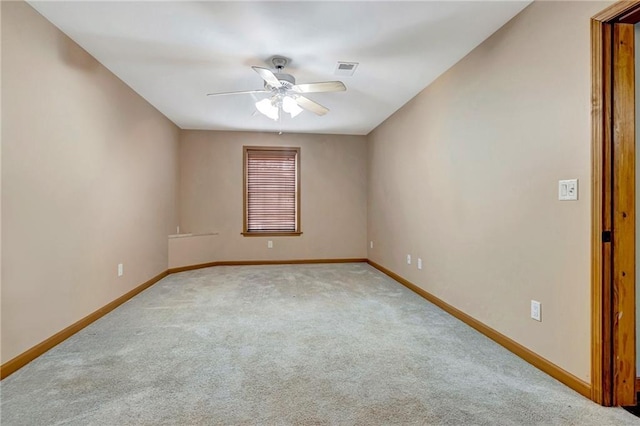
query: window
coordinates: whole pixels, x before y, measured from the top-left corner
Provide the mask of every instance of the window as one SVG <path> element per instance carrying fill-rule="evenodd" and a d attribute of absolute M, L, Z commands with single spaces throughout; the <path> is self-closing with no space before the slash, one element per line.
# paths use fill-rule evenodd
<path fill-rule="evenodd" d="M 299 166 L 300 148 L 284 147 L 244 147 L 244 224 L 243 235 L 248 236 L 273 235 L 300 235 L 300 224 L 299 203 L 300 197 Z"/>

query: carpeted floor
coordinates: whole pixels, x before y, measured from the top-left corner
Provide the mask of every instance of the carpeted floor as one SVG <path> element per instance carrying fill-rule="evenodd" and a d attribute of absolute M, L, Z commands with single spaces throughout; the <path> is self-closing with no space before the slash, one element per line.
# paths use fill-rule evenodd
<path fill-rule="evenodd" d="M 274 424 L 318 425 L 331 424 L 348 425 L 407 424 L 452 425 L 640 425 L 639 419 L 619 408 L 601 408 L 538 370 L 366 264 L 218 267 L 171 275 L 1 382 L 1 425 L 198 425 Z"/>

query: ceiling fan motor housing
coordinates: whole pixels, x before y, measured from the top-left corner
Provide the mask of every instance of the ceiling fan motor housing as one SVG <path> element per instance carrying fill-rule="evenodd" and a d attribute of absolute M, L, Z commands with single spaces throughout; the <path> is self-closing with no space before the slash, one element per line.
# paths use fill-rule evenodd
<path fill-rule="evenodd" d="M 292 75 L 283 73 L 273 73 L 283 86 L 284 88 L 288 90 L 292 88 L 295 84 L 295 79 Z M 272 88 L 266 81 L 265 84 L 265 88 L 272 89 Z"/>

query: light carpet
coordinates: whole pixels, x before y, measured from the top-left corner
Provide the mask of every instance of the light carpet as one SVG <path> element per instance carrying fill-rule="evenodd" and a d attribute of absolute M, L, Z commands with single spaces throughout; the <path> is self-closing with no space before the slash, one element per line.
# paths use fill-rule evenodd
<path fill-rule="evenodd" d="M 599 407 L 366 264 L 331 264 L 323 265 L 215 267 L 170 275 L 1 382 L 1 425 L 250 425 L 254 424 L 295 425 L 623 425 L 640 424 L 640 420 L 621 409 Z"/>

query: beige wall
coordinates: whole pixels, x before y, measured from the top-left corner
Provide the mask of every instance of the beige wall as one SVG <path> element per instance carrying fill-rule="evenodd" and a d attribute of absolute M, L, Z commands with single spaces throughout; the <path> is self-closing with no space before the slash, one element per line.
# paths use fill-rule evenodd
<path fill-rule="evenodd" d="M 7 361 L 159 273 L 167 270 L 167 233 L 176 226 L 175 199 L 177 176 L 178 128 L 25 3 L 19 2 L 2 2 L 2 315 L 2 363 Z M 124 277 L 117 278 L 117 264 L 123 262 Z"/>
<path fill-rule="evenodd" d="M 364 136 L 351 136 L 230 132 L 200 131 L 182 131 L 180 147 L 180 180 L 179 185 L 180 231 L 187 233 L 217 232 L 216 258 L 209 261 L 286 259 L 366 258 L 366 141 Z M 304 235 L 297 237 L 245 237 L 241 236 L 243 221 L 243 171 L 242 167 L 243 145 L 301 146 L 301 229 Z M 274 249 L 267 249 L 267 240 L 273 240 Z"/>
<path fill-rule="evenodd" d="M 536 2 L 366 137 L 353 136 L 186 131 L 178 129 L 25 3 L 2 2 L 2 155 L 1 362 L 5 362 L 167 268 L 167 235 L 175 232 L 219 233 L 206 239 L 207 261 L 369 257 L 581 378 L 590 381 L 589 302 L 590 122 L 589 17 L 609 4 L 590 2 Z M 281 145 L 302 147 L 302 237 L 242 238 L 242 145 Z M 580 201 L 557 202 L 557 179 L 580 178 Z M 529 319 L 529 300 L 542 301 L 543 323 Z M 422 272 L 405 263 L 407 253 L 424 260 Z M 125 263 L 125 275 L 118 279 L 115 265 Z M 267 239 L 274 240 L 274 249 L 267 249 Z M 367 255 L 368 239 L 376 241 Z"/>
<path fill-rule="evenodd" d="M 209 263 L 217 259 L 220 252 L 220 239 L 218 234 L 188 235 L 173 236 L 169 238 L 168 245 L 168 268 L 177 268 L 187 266 L 199 265 Z"/>
<path fill-rule="evenodd" d="M 590 47 L 589 18 L 609 3 L 587 2 L 537 2 L 531 5 L 370 134 L 369 163 L 368 233 L 375 244 L 368 257 L 395 272 L 586 381 L 590 382 Z M 579 178 L 579 202 L 557 201 L 558 179 Z M 531 298 L 542 302 L 542 323 L 529 318 Z M 405 263 L 406 254 L 424 259 L 423 271 Z"/>

